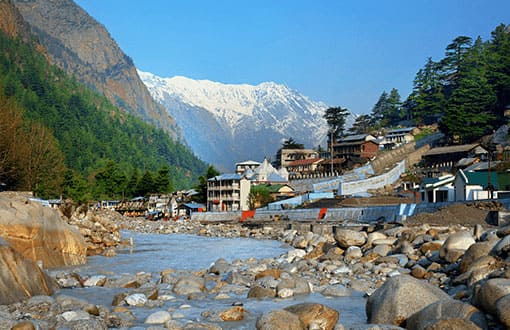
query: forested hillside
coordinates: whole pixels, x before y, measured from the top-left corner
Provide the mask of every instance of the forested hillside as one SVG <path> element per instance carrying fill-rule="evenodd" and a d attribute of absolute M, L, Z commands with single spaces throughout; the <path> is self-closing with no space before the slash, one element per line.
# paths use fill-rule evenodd
<path fill-rule="evenodd" d="M 157 190 L 189 187 L 196 177 L 205 171 L 206 166 L 187 147 L 172 140 L 168 134 L 116 108 L 105 97 L 93 92 L 75 80 L 66 76 L 61 70 L 48 64 L 44 51 L 35 51 L 36 44 L 26 44 L 19 40 L 13 40 L 0 32 L 0 135 L 0 182 L 8 189 L 22 189 L 33 190 L 46 197 L 57 196 L 62 193 L 67 197 L 82 199 L 90 198 L 131 196 Z M 37 146 L 33 138 L 34 134 L 40 135 L 39 140 L 43 140 L 47 151 L 35 150 Z M 32 163 L 45 162 L 44 158 L 33 159 L 38 152 L 52 160 L 36 166 Z M 142 178 L 150 181 L 140 184 Z M 23 147 L 33 150 L 22 152 Z M 14 134 L 8 135 L 9 127 Z M 29 180 L 30 172 L 34 178 Z"/>

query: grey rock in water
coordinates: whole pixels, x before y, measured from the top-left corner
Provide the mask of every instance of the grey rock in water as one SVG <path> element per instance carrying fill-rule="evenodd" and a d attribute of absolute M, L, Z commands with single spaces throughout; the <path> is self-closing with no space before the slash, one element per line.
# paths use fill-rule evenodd
<path fill-rule="evenodd" d="M 402 325 L 412 314 L 433 303 L 440 300 L 450 300 L 451 298 L 444 292 L 440 289 L 424 281 L 405 275 L 390 277 L 386 282 L 369 297 L 366 304 L 366 312 L 369 323 Z"/>

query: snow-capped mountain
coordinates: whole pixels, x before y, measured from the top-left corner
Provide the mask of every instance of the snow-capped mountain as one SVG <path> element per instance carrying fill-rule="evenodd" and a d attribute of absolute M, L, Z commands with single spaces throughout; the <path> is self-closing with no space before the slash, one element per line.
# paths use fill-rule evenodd
<path fill-rule="evenodd" d="M 322 117 L 327 106 L 322 103 L 312 101 L 307 97 L 285 86 L 271 82 L 262 83 L 256 86 L 244 84 L 237 85 L 220 83 L 206 80 L 195 80 L 179 76 L 168 78 L 163 78 L 150 73 L 137 71 L 141 78 L 148 88 L 153 97 L 163 105 L 181 128 L 188 143 L 198 156 L 224 170 L 231 170 L 236 162 L 252 159 L 262 161 L 263 157 L 273 158 L 283 140 L 291 137 L 307 147 L 316 147 L 324 141 L 327 133 L 327 124 Z"/>

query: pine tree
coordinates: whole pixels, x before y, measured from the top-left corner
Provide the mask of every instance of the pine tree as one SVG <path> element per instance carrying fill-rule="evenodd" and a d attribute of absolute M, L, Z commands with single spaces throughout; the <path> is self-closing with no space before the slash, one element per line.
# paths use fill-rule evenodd
<path fill-rule="evenodd" d="M 329 127 L 330 134 L 328 134 L 328 137 L 331 141 L 331 135 L 332 133 L 334 141 L 335 141 L 343 136 L 345 128 L 346 118 L 349 114 L 349 110 L 347 108 L 337 107 L 331 107 L 326 110 L 324 116 L 323 116 L 326 120 Z"/>
<path fill-rule="evenodd" d="M 497 98 L 487 79 L 486 70 L 487 65 L 485 60 L 483 46 L 480 37 L 468 52 L 464 54 L 463 61 L 459 66 L 456 76 L 456 86 L 451 95 L 447 103 L 446 112 L 442 119 L 441 123 L 443 129 L 451 139 L 464 143 L 471 142 L 492 131 L 494 121 L 496 118 L 493 113 Z"/>

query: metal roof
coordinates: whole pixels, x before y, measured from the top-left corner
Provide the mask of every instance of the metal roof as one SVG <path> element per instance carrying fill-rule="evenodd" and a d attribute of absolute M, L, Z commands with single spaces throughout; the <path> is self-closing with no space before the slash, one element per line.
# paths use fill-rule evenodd
<path fill-rule="evenodd" d="M 474 149 L 480 145 L 477 144 L 469 144 L 465 145 L 459 145 L 442 147 L 438 147 L 431 149 L 424 154 L 423 156 L 441 155 L 442 154 L 461 152 L 468 152 Z"/>

